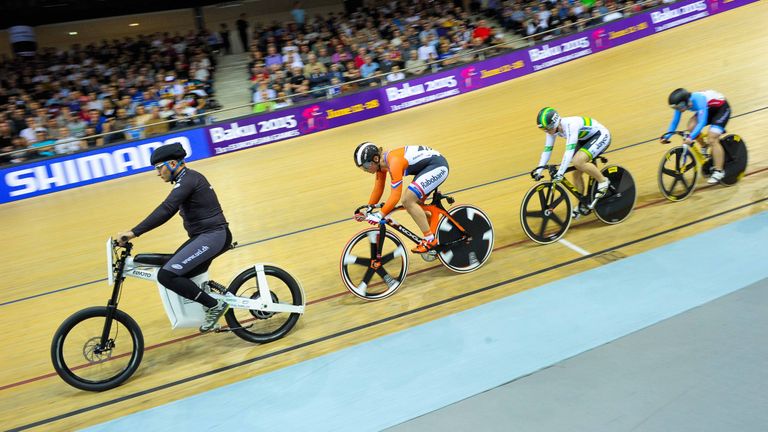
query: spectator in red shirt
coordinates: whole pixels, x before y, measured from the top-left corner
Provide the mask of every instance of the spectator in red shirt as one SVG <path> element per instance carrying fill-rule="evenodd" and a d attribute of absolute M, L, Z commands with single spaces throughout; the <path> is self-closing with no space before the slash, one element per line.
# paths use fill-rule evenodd
<path fill-rule="evenodd" d="M 481 38 L 485 43 L 490 36 L 492 32 L 491 28 L 487 27 L 486 21 L 483 19 L 479 20 L 475 29 L 472 35 L 473 38 Z"/>

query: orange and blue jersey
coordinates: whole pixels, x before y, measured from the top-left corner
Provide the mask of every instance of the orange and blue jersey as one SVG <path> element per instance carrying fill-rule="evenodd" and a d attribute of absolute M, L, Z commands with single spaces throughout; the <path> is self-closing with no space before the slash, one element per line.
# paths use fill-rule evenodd
<path fill-rule="evenodd" d="M 377 204 L 383 195 L 388 169 L 391 180 L 390 186 L 391 192 L 381 211 L 383 215 L 389 214 L 398 204 L 402 195 L 403 177 L 407 175 L 413 175 L 418 173 L 432 162 L 432 158 L 442 156 L 437 151 L 425 146 L 407 146 L 384 152 L 383 157 L 387 164 L 387 168 L 376 173 L 375 185 L 369 200 L 369 205 Z M 421 197 L 425 195 L 424 191 L 413 190 L 417 196 Z M 420 187 L 417 183 L 413 183 L 409 188 L 416 187 Z"/>

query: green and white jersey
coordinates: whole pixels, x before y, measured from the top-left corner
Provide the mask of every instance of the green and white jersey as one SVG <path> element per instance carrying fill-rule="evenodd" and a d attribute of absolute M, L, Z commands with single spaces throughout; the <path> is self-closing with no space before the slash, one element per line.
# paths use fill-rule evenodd
<path fill-rule="evenodd" d="M 610 137 L 608 130 L 596 120 L 589 117 L 573 116 L 562 118 L 559 126 L 554 133 L 546 133 L 545 147 L 540 159 L 539 166 L 543 166 L 549 161 L 554 145 L 557 136 L 561 137 L 566 139 L 566 147 L 563 159 L 558 170 L 558 174 L 562 175 L 568 167 L 577 148 L 590 140 L 598 134 L 604 135 Z M 597 154 L 591 154 L 592 158 Z"/>

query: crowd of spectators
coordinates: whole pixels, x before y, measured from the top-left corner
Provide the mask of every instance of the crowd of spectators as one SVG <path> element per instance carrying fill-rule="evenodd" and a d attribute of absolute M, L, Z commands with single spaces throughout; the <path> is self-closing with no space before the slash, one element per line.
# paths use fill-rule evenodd
<path fill-rule="evenodd" d="M 304 14 L 296 14 L 300 4 L 294 6 L 293 21 L 282 23 L 275 22 L 267 26 L 255 24 L 249 45 L 250 51 L 249 73 L 254 112 L 272 110 L 318 98 L 331 97 L 363 87 L 378 86 L 401 80 L 409 76 L 420 75 L 475 60 L 478 50 L 500 45 L 504 40 L 483 17 L 475 18 L 459 5 L 463 2 L 418 0 L 407 2 L 403 1 L 371 2 L 368 6 L 350 14 L 332 13 L 303 21 Z"/>
<path fill-rule="evenodd" d="M 251 95 L 254 113 L 273 110 L 319 98 L 328 98 L 361 88 L 385 85 L 410 77 L 449 68 L 515 48 L 507 42 L 524 38 L 528 45 L 622 17 L 673 0 L 488 0 L 468 2 L 461 0 L 372 0 L 355 12 L 308 16 L 297 1 L 293 4 L 292 20 L 251 27 L 243 13 L 234 25 L 241 43 L 248 48 Z M 155 34 L 84 46 L 74 45 L 68 50 L 44 49 L 31 58 L 0 59 L 0 154 L 14 152 L 0 156 L 0 163 L 14 163 L 167 132 L 171 129 L 191 126 L 202 122 L 200 114 L 219 107 L 211 97 L 216 54 L 231 54 L 230 30 L 225 23 L 216 32 L 192 31 L 185 35 Z"/>
<path fill-rule="evenodd" d="M 0 61 L 0 155 L 0 163 L 17 163 L 36 158 L 69 153 L 91 147 L 164 133 L 171 129 L 191 126 L 201 121 L 199 114 L 217 106 L 211 96 L 215 59 L 211 52 L 212 39 L 207 33 L 190 31 L 187 35 L 160 33 L 86 45 L 73 45 L 69 50 L 41 49 L 32 57 L 3 57 Z"/>
<path fill-rule="evenodd" d="M 318 15 L 307 21 L 298 1 L 294 5 L 292 21 L 265 26 L 256 24 L 252 33 L 249 67 L 253 112 L 272 110 L 318 98 L 328 98 L 363 87 L 379 86 L 472 61 L 514 48 L 508 41 L 527 37 L 528 44 L 550 39 L 657 5 L 663 0 L 654 0 L 641 3 L 634 0 L 546 0 L 534 1 L 520 0 L 471 2 L 469 10 L 463 9 L 464 1 L 417 0 L 413 1 L 375 1 L 354 13 Z"/>

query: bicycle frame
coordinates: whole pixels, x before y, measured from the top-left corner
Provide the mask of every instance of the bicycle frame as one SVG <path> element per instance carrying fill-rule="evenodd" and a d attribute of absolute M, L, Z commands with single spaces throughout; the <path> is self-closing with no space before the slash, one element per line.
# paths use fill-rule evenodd
<path fill-rule="evenodd" d="M 684 153 L 683 154 L 684 159 L 682 164 L 684 167 L 687 166 L 686 161 L 687 155 L 690 154 L 692 155 L 696 163 L 696 168 L 698 169 L 703 166 L 706 162 L 708 158 L 704 156 L 699 148 L 696 144 L 702 145 L 700 140 L 705 139 L 706 135 L 705 133 L 702 133 L 693 144 L 687 144 L 685 143 L 681 144 Z M 680 136 L 684 138 L 689 135 L 687 131 L 675 131 L 671 133 Z M 663 143 L 669 143 L 670 141 L 668 139 Z M 683 173 L 686 171 L 684 169 Z"/>
<path fill-rule="evenodd" d="M 181 297 L 158 282 L 157 274 L 161 266 L 140 263 L 136 263 L 130 254 L 132 247 L 131 243 L 127 243 L 117 262 L 113 262 L 115 245 L 111 237 L 107 242 L 108 282 L 113 285 L 113 294 L 110 302 L 116 310 L 119 295 L 123 280 L 128 277 L 152 281 L 156 283 L 166 312 L 173 328 L 182 327 L 197 327 L 204 321 L 204 312 L 201 304 L 185 298 Z M 261 311 L 274 312 L 304 313 L 304 305 L 292 305 L 274 302 L 267 282 L 263 263 L 253 265 L 256 274 L 259 290 L 259 297 L 255 299 L 237 296 L 228 293 L 222 294 L 211 292 L 206 283 L 210 280 L 207 271 L 191 278 L 196 285 L 207 292 L 211 297 L 228 303 L 231 308 L 242 308 Z"/>
<path fill-rule="evenodd" d="M 598 199 L 593 199 L 592 203 L 588 202 L 589 196 L 585 193 L 580 192 L 576 186 L 564 176 L 559 183 L 565 187 L 578 201 L 580 203 L 585 203 L 591 211 Z M 557 165 L 545 165 L 544 167 L 548 169 L 551 178 L 556 173 Z M 550 188 L 546 201 L 548 205 L 551 204 L 551 200 L 553 196 L 552 192 L 555 188 Z M 584 189 L 588 191 L 595 180 L 590 176 L 587 184 Z M 577 170 L 575 167 L 571 166 L 566 170 L 564 174 Z M 607 159 L 600 157 L 596 158 L 606 164 Z"/>
<path fill-rule="evenodd" d="M 430 217 L 429 222 L 431 231 L 436 233 L 440 220 L 440 216 L 444 216 L 455 226 L 461 231 L 462 235 L 459 239 L 443 244 L 437 244 L 432 250 L 438 253 L 448 250 L 455 244 L 471 239 L 467 234 L 465 229 L 451 216 L 442 204 L 442 199 L 447 199 L 451 204 L 454 200 L 435 191 L 431 204 L 419 203 L 420 207 L 426 212 L 430 212 Z M 386 226 L 389 226 L 396 231 L 402 234 L 412 241 L 417 244 L 421 241 L 421 237 L 411 231 L 404 226 L 391 219 L 386 219 L 386 224 L 380 224 L 380 231 L 377 244 L 377 259 L 381 259 L 381 252 L 385 236 Z M 398 206 L 393 209 L 393 213 L 396 211 L 406 210 L 404 206 Z"/>

